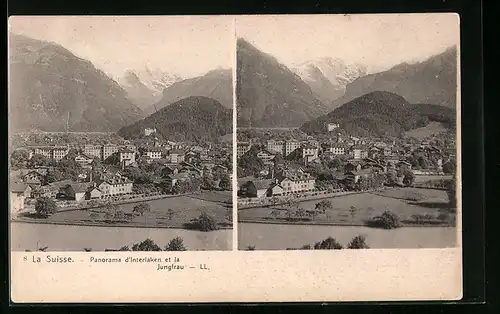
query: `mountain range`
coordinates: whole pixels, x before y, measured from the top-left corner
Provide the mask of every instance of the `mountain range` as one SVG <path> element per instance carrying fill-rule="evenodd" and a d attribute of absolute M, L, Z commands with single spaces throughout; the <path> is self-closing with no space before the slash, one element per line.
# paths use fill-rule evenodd
<path fill-rule="evenodd" d="M 397 65 L 386 71 L 369 75 L 363 76 L 346 85 L 345 95 L 328 104 L 330 109 L 334 109 L 360 96 L 376 91 L 388 91 L 402 96 L 410 103 L 436 104 L 452 108 L 456 108 L 457 78 L 457 51 L 456 47 L 450 47 L 442 53 L 433 56 L 422 62 L 413 64 L 403 63 Z"/>
<path fill-rule="evenodd" d="M 11 124 L 11 130 L 31 130 L 36 129 L 44 131 L 65 131 L 67 127 L 72 131 L 114 131 L 125 125 L 132 123 L 143 117 L 142 111 L 129 100 L 125 91 L 120 85 L 87 60 L 78 57 L 62 46 L 54 43 L 33 39 L 28 37 L 10 33 L 9 38 L 9 113 Z"/>
<path fill-rule="evenodd" d="M 144 109 L 145 114 L 150 114 L 175 102 L 181 99 L 192 96 L 201 96 L 211 98 L 216 100 L 226 108 L 233 108 L 233 102 L 232 75 L 232 69 L 219 69 L 221 68 L 212 70 L 201 76 L 175 82 L 163 90 L 161 99 L 160 100 Z"/>
<path fill-rule="evenodd" d="M 179 141 L 216 141 L 221 136 L 232 133 L 232 110 L 224 107 L 217 101 L 208 97 L 196 96 L 192 96 L 180 100 L 161 109 L 145 118 L 131 125 L 121 128 L 117 134 L 127 139 L 140 138 L 143 134 L 144 128 L 155 128 L 165 139 Z"/>
<path fill-rule="evenodd" d="M 326 133 L 327 123 L 338 123 L 339 127 L 336 132 L 344 133 L 356 136 L 374 136 L 378 137 L 387 136 L 399 136 L 404 132 L 413 129 L 426 126 L 431 121 L 439 122 L 451 129 L 455 124 L 456 111 L 454 109 L 432 104 L 411 104 L 404 98 L 394 93 L 382 91 L 375 91 L 357 98 L 347 103 L 325 115 L 311 121 L 305 123 L 300 129 L 308 134 L 321 133 Z"/>
<path fill-rule="evenodd" d="M 355 63 L 349 64 L 338 58 L 326 57 L 317 59 L 308 61 L 303 63 L 292 69 L 297 74 L 308 84 L 316 97 L 325 104 L 329 104 L 335 100 L 345 95 L 346 85 L 367 74 L 367 66 Z"/>
<path fill-rule="evenodd" d="M 271 55 L 262 52 L 244 39 L 240 38 L 237 41 L 237 82 L 236 86 L 238 126 L 245 127 L 296 127 L 327 112 L 323 103 L 316 98 L 309 85 L 304 82 L 301 78 Z"/>
<path fill-rule="evenodd" d="M 136 71 L 130 70 L 125 71 L 124 75 L 118 81 L 119 83 L 127 92 L 129 99 L 142 109 L 144 109 L 159 101 L 162 97 L 164 89 L 169 87 L 174 83 L 182 80 L 182 77 L 176 74 L 169 74 L 159 69 L 151 70 L 146 66 L 144 69 Z"/>

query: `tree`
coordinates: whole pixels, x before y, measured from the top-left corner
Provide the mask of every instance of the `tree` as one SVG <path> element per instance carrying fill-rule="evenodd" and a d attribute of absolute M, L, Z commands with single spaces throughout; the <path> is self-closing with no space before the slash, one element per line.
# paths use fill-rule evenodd
<path fill-rule="evenodd" d="M 349 212 L 351 216 L 351 220 L 354 220 L 355 214 L 356 216 L 356 211 L 357 211 L 356 207 L 352 206 L 351 206 L 349 210 Z"/>
<path fill-rule="evenodd" d="M 249 251 L 254 251 L 255 250 L 255 246 L 247 246 L 246 250 Z"/>
<path fill-rule="evenodd" d="M 325 210 L 331 210 L 333 207 L 331 201 L 326 199 L 321 201 L 317 203 L 316 202 L 315 209 L 316 209 L 324 213 L 327 211 Z"/>
<path fill-rule="evenodd" d="M 145 213 L 149 213 L 151 212 L 151 208 L 150 204 L 145 202 L 141 202 L 133 207 L 133 213 L 138 213 L 142 216 L 144 216 L 144 219 L 146 224 L 147 222 L 147 214 L 145 217 L 144 215 Z"/>
<path fill-rule="evenodd" d="M 57 210 L 57 206 L 55 202 L 51 199 L 46 197 L 42 197 L 42 198 L 37 199 L 35 206 L 35 210 L 39 217 L 47 218 L 52 214 L 56 213 Z"/>
<path fill-rule="evenodd" d="M 196 220 L 196 224 L 199 230 L 202 231 L 210 231 L 217 230 L 218 228 L 217 222 L 215 218 L 205 213 L 202 213 Z"/>
<path fill-rule="evenodd" d="M 188 249 L 184 246 L 183 239 L 184 238 L 179 237 L 174 237 L 165 247 L 165 251 L 185 251 Z"/>
<path fill-rule="evenodd" d="M 167 211 L 167 214 L 168 220 L 172 220 L 173 217 L 175 213 L 170 207 Z"/>
<path fill-rule="evenodd" d="M 450 161 L 446 161 L 442 166 L 443 172 L 446 174 L 454 174 L 456 170 L 456 166 L 454 162 Z"/>
<path fill-rule="evenodd" d="M 13 169 L 25 168 L 26 167 L 29 160 L 29 152 L 25 150 L 16 150 L 12 152 L 10 161 L 12 162 L 10 164 Z"/>
<path fill-rule="evenodd" d="M 152 240 L 148 238 L 148 239 L 145 240 L 137 244 L 134 244 L 132 247 L 132 251 L 161 251 L 161 248 Z"/>
<path fill-rule="evenodd" d="M 302 208 L 298 208 L 295 213 L 295 216 L 299 218 L 303 218 L 306 214 L 305 210 Z"/>
<path fill-rule="evenodd" d="M 47 166 L 48 164 L 48 159 L 44 156 L 39 154 L 35 154 L 27 163 L 28 168 L 33 168 L 41 166 Z"/>
<path fill-rule="evenodd" d="M 450 207 L 456 208 L 457 205 L 456 204 L 457 199 L 456 194 L 456 180 L 454 179 L 450 180 L 446 183 L 446 191 L 448 198 Z"/>
<path fill-rule="evenodd" d="M 338 250 L 339 249 L 343 249 L 343 246 L 335 239 L 331 237 L 328 237 L 328 238 L 320 242 L 315 243 L 314 248 L 315 249 L 323 249 L 321 250 L 330 249 L 328 250 L 334 249 Z"/>
<path fill-rule="evenodd" d="M 351 249 L 369 249 L 369 247 L 366 243 L 366 238 L 363 236 L 359 235 L 355 237 L 354 237 L 348 245 L 348 248 Z"/>
<path fill-rule="evenodd" d="M 52 169 L 47 172 L 43 179 L 43 181 L 45 185 L 50 183 L 60 181 L 65 179 L 65 177 L 64 175 L 59 169 L 55 168 L 56 169 Z"/>
<path fill-rule="evenodd" d="M 404 172 L 403 184 L 408 187 L 409 186 L 411 186 L 413 184 L 415 177 L 412 171 L 408 170 Z"/>
<path fill-rule="evenodd" d="M 130 251 L 130 250 L 129 246 L 124 246 L 120 248 L 119 251 Z"/>
<path fill-rule="evenodd" d="M 99 214 L 98 212 L 92 212 L 89 216 L 89 218 L 93 221 L 94 221 L 101 216 Z"/>
<path fill-rule="evenodd" d="M 227 191 L 227 190 L 231 190 L 232 186 L 231 185 L 231 181 L 228 175 L 227 174 L 221 177 L 223 178 L 220 179 L 219 186 L 220 188 Z"/>
<path fill-rule="evenodd" d="M 304 245 L 299 249 L 304 250 L 311 250 L 312 248 L 310 244 L 305 244 L 307 245 Z"/>
<path fill-rule="evenodd" d="M 401 224 L 399 216 L 398 216 L 394 213 L 390 211 L 386 211 L 380 216 L 375 217 L 371 223 L 372 225 L 376 227 L 380 227 L 386 229 L 392 229 L 401 227 Z"/>
<path fill-rule="evenodd" d="M 278 218 L 280 215 L 280 211 L 276 210 L 272 210 L 270 214 L 274 217 L 274 219 Z"/>

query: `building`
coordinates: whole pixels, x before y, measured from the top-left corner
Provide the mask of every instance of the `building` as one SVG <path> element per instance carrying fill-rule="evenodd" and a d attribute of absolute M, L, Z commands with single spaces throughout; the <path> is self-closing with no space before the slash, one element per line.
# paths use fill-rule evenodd
<path fill-rule="evenodd" d="M 143 155 L 148 157 L 151 159 L 161 159 L 162 157 L 162 149 L 157 147 L 150 147 L 145 150 Z"/>
<path fill-rule="evenodd" d="M 35 147 L 33 150 L 33 155 L 41 155 L 47 158 L 47 159 L 51 159 L 52 157 L 52 151 L 51 147 Z"/>
<path fill-rule="evenodd" d="M 337 123 L 327 123 L 327 131 L 329 132 L 333 131 L 341 126 Z"/>
<path fill-rule="evenodd" d="M 354 184 L 358 183 L 360 178 L 367 178 L 372 175 L 373 175 L 373 173 L 371 169 L 363 169 L 361 170 L 353 171 L 349 171 L 345 173 L 345 178 L 346 182 L 354 183 Z"/>
<path fill-rule="evenodd" d="M 67 200 L 73 200 L 77 202 L 79 202 L 83 201 L 86 197 L 86 192 L 88 191 L 89 187 L 89 183 L 72 183 L 74 184 L 69 184 L 62 189 L 61 192 Z"/>
<path fill-rule="evenodd" d="M 174 149 L 169 151 L 170 163 L 177 164 L 185 161 L 185 155 L 184 151 L 178 149 Z"/>
<path fill-rule="evenodd" d="M 99 145 L 92 145 L 86 144 L 88 145 L 84 145 L 84 155 L 91 157 L 95 157 L 101 160 L 102 158 L 102 153 L 101 146 Z"/>
<path fill-rule="evenodd" d="M 318 154 L 319 150 L 318 148 L 312 145 L 306 145 L 302 147 L 302 157 L 306 163 L 310 162 L 318 158 Z"/>
<path fill-rule="evenodd" d="M 90 186 L 86 192 L 85 195 L 85 199 L 90 200 L 98 199 L 102 198 L 102 192 L 95 186 Z"/>
<path fill-rule="evenodd" d="M 298 171 L 294 174 L 286 173 L 282 173 L 278 175 L 275 183 L 279 184 L 283 189 L 283 195 L 296 194 L 306 192 L 315 191 L 315 178 L 308 173 Z"/>
<path fill-rule="evenodd" d="M 144 135 L 147 136 L 152 135 L 150 134 L 156 133 L 156 128 L 145 128 L 144 131 Z"/>
<path fill-rule="evenodd" d="M 291 141 L 285 141 L 284 145 L 284 149 L 283 156 L 285 156 L 285 157 L 289 155 L 293 152 L 299 148 L 300 148 L 301 144 L 300 142 L 293 140 L 289 140 Z"/>
<path fill-rule="evenodd" d="M 273 164 L 273 163 L 275 156 L 275 155 L 270 152 L 266 150 L 262 150 L 258 152 L 256 156 L 263 161 L 264 164 Z"/>
<path fill-rule="evenodd" d="M 43 175 L 36 171 L 30 171 L 21 177 L 22 181 L 26 184 L 30 185 L 39 186 L 42 184 L 43 180 Z"/>
<path fill-rule="evenodd" d="M 58 161 L 65 157 L 68 153 L 69 151 L 69 147 L 65 146 L 37 146 L 39 147 L 33 147 L 31 156 L 37 155 L 41 155 L 51 160 Z"/>
<path fill-rule="evenodd" d="M 368 151 L 365 147 L 356 145 L 352 147 L 353 158 L 356 160 L 367 158 L 368 158 Z"/>
<path fill-rule="evenodd" d="M 250 150 L 251 146 L 252 145 L 248 142 L 237 142 L 237 158 L 239 158 L 244 155 L 244 154 Z"/>
<path fill-rule="evenodd" d="M 271 187 L 274 181 L 275 180 L 269 179 L 257 179 L 251 180 L 245 182 L 241 184 L 239 188 L 238 195 L 244 197 L 260 198 L 268 195 L 268 191 Z"/>
<path fill-rule="evenodd" d="M 112 155 L 118 152 L 119 149 L 118 146 L 117 146 L 113 144 L 106 144 L 102 146 L 102 159 L 105 160 Z"/>
<path fill-rule="evenodd" d="M 18 212 L 24 209 L 24 207 L 25 199 L 31 195 L 31 188 L 29 185 L 22 183 L 12 183 L 10 186 L 10 200 L 11 212 L 14 213 Z"/>
<path fill-rule="evenodd" d="M 81 167 L 86 168 L 90 168 L 93 161 L 93 158 L 84 154 L 80 154 L 74 157 L 76 158 L 74 159 L 76 163 L 80 164 Z"/>
<path fill-rule="evenodd" d="M 324 151 L 327 152 L 331 153 L 334 155 L 345 155 L 346 153 L 347 148 L 346 145 L 339 143 L 331 143 L 325 146 L 324 147 Z"/>
<path fill-rule="evenodd" d="M 54 147 L 52 150 L 52 159 L 56 161 L 58 161 L 64 158 L 69 152 L 69 147 Z"/>
<path fill-rule="evenodd" d="M 279 154 L 283 155 L 284 147 L 284 142 L 280 141 L 269 140 L 268 142 L 267 140 L 266 147 L 267 151 L 268 151 L 275 154 L 279 153 Z"/>
<path fill-rule="evenodd" d="M 180 172 L 178 173 L 166 176 L 164 180 L 163 179 L 163 183 L 166 189 L 171 189 L 176 186 L 178 182 L 185 182 L 189 180 L 190 180 L 189 174 L 186 172 Z"/>
<path fill-rule="evenodd" d="M 59 188 L 51 185 L 46 185 L 44 186 L 40 186 L 33 189 L 31 193 L 31 197 L 34 198 L 46 197 L 49 198 L 56 198 L 57 195 L 59 191 Z"/>
<path fill-rule="evenodd" d="M 135 151 L 126 148 L 119 151 L 119 156 L 120 164 L 125 165 L 123 166 L 128 166 L 133 163 L 135 162 L 135 158 L 136 156 Z"/>
<path fill-rule="evenodd" d="M 101 192 L 103 198 L 122 195 L 131 194 L 133 186 L 132 181 L 125 177 L 120 175 L 121 174 L 117 174 L 110 177 L 105 176 L 96 182 L 94 187 L 97 187 Z"/>

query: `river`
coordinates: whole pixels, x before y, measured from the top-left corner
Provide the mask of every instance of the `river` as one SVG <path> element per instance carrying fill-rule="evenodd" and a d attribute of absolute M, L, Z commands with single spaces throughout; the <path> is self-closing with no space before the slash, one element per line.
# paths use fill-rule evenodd
<path fill-rule="evenodd" d="M 366 237 L 367 244 L 372 248 L 443 248 L 456 246 L 457 240 L 457 229 L 448 227 L 406 227 L 390 230 L 379 229 L 360 226 L 333 226 L 270 224 L 247 223 L 238 223 L 238 247 L 243 250 L 249 246 L 255 246 L 255 250 L 283 250 L 289 248 L 299 248 L 306 244 L 314 245 L 314 243 L 325 239 L 330 236 L 334 238 L 345 247 L 350 242 L 352 238 L 358 235 L 362 235 Z"/>
<path fill-rule="evenodd" d="M 86 248 L 90 248 L 94 251 L 102 251 L 106 249 L 118 249 L 123 246 L 127 245 L 130 247 L 134 244 L 150 238 L 162 248 L 174 237 L 179 236 L 183 238 L 185 246 L 190 250 L 231 250 L 232 246 L 232 230 L 219 230 L 210 232 L 206 232 L 178 229 L 154 228 L 112 227 L 104 227 L 86 226 L 39 224 L 29 223 L 11 222 L 11 251 L 37 250 L 37 244 L 39 248 L 47 246 L 49 251 L 82 251 Z"/>

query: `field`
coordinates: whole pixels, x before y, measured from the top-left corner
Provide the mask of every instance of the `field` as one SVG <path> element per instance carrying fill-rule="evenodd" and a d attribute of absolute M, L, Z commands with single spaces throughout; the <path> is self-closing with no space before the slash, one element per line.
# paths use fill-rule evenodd
<path fill-rule="evenodd" d="M 447 131 L 447 130 L 440 122 L 436 122 L 432 121 L 434 122 L 430 122 L 427 126 L 415 129 L 405 132 L 406 136 L 415 138 L 419 140 L 422 140 L 434 134 L 438 134 Z"/>
<path fill-rule="evenodd" d="M 445 191 L 413 188 L 398 188 L 375 193 L 364 193 L 335 197 L 328 199 L 331 203 L 333 208 L 314 217 L 309 223 L 314 224 L 357 225 L 365 225 L 365 221 L 380 215 L 385 211 L 391 211 L 398 215 L 403 222 L 407 221 L 410 222 L 414 220 L 414 215 L 421 215 L 431 217 L 435 220 L 443 212 L 453 212 L 449 208 L 447 195 Z M 250 222 L 254 221 L 281 222 L 287 222 L 287 207 L 277 206 L 275 207 L 268 207 L 245 209 L 240 210 L 238 213 L 240 221 Z M 307 201 L 301 202 L 299 207 L 311 211 L 320 200 Z M 271 215 L 272 211 L 279 214 L 276 218 Z"/>
<path fill-rule="evenodd" d="M 219 223 L 229 227 L 230 223 L 227 218 L 231 215 L 232 207 L 231 203 L 227 204 L 221 203 L 228 200 L 228 192 L 218 192 L 212 193 L 208 192 L 199 194 L 194 197 L 186 196 L 173 197 L 147 201 L 151 208 L 151 212 L 141 215 L 137 213 L 133 214 L 133 208 L 138 203 L 130 203 L 117 206 L 126 214 L 130 214 L 133 218 L 125 224 L 132 226 L 169 227 L 183 227 L 185 223 L 189 223 L 193 219 L 198 217 L 202 213 L 206 213 L 216 218 Z M 98 224 L 104 219 L 104 211 L 97 209 L 91 210 L 79 210 L 59 212 L 44 220 L 48 222 L 63 222 L 81 224 L 89 223 Z M 89 217 L 93 212 L 97 212 L 99 217 Z M 169 209 L 173 211 L 169 215 Z"/>

